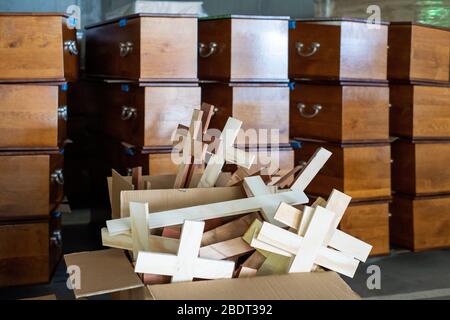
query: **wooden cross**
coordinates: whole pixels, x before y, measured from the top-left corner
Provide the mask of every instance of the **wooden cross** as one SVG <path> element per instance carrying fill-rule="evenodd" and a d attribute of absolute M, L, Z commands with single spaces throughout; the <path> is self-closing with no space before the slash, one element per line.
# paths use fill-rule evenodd
<path fill-rule="evenodd" d="M 192 221 L 186 220 L 182 230 L 179 248 L 176 255 L 148 252 L 139 252 L 134 272 L 172 276 L 172 282 L 176 282 L 191 281 L 195 278 L 206 279 L 212 279 L 231 278 L 233 274 L 235 263 L 230 261 L 220 261 L 198 258 L 204 226 L 204 222 Z"/>
<path fill-rule="evenodd" d="M 327 202 L 320 198 L 316 200 L 312 207 L 305 206 L 303 212 L 291 206 L 281 203 L 275 215 L 276 220 L 296 230 L 298 235 L 305 236 L 316 210 L 319 205 L 334 213 L 334 217 L 326 237 L 323 242 L 323 245 L 327 245 L 363 262 L 366 261 L 373 247 L 354 237 L 343 232 L 337 228 L 352 198 L 337 190 L 333 190 Z"/>
<path fill-rule="evenodd" d="M 179 133 L 183 140 L 182 149 L 183 157 L 183 161 L 178 167 L 178 169 L 174 184 L 174 189 L 190 187 L 191 180 L 196 167 L 203 163 L 207 145 L 204 145 L 202 141 L 203 137 L 203 133 L 207 130 L 214 111 L 214 106 L 207 104 L 202 104 L 201 110 L 194 109 L 189 128 L 180 128 L 184 131 L 188 130 L 187 134 Z"/>
<path fill-rule="evenodd" d="M 184 220 L 188 219 L 201 221 L 211 219 L 223 217 L 232 216 L 259 211 L 263 211 L 265 217 L 271 222 L 281 201 L 294 205 L 307 203 L 308 199 L 304 193 L 304 189 L 331 156 L 331 152 L 321 147 L 313 156 L 309 163 L 298 177 L 290 191 L 280 193 L 260 195 L 253 197 L 203 205 L 166 211 L 153 213 L 148 217 L 148 225 L 149 229 L 160 228 L 168 226 L 183 224 Z M 107 221 L 107 227 L 110 235 L 115 235 L 129 232 L 130 228 L 130 222 L 129 218 L 124 218 Z"/>
<path fill-rule="evenodd" d="M 223 260 L 241 256 L 254 250 L 240 237 L 231 239 L 200 247 L 199 256 L 206 259 Z M 147 251 L 163 253 L 176 254 L 179 247 L 180 240 L 176 239 L 152 235 L 149 235 L 147 241 L 148 246 Z M 106 228 L 102 228 L 101 232 L 102 240 L 102 245 L 106 247 L 115 248 L 125 250 L 134 251 L 136 242 L 133 235 L 126 235 L 110 236 Z M 138 251 L 144 251 L 145 248 L 143 244 Z"/>
<path fill-rule="evenodd" d="M 198 183 L 198 187 L 201 188 L 214 187 L 217 181 L 223 167 L 226 161 L 249 169 L 255 159 L 255 156 L 239 149 L 233 147 L 235 141 L 242 125 L 242 122 L 234 118 L 230 117 L 227 122 L 220 136 L 217 145 L 215 143 L 216 151 L 210 158 L 202 177 Z"/>
<path fill-rule="evenodd" d="M 349 238 L 342 239 L 335 235 L 330 237 L 335 218 L 335 213 L 322 207 L 318 206 L 315 210 L 313 217 L 304 237 L 265 222 L 261 228 L 256 238 L 259 241 L 275 247 L 286 252 L 286 256 L 295 256 L 289 267 L 289 272 L 309 272 L 313 269 L 315 264 L 348 276 L 353 277 L 359 264 L 358 260 L 354 258 L 355 255 L 361 257 L 361 252 L 364 252 L 363 256 L 368 256 L 371 246 L 359 240 L 348 243 Z M 258 248 L 260 244 L 252 242 L 252 246 Z M 344 248 L 346 252 L 338 251 L 340 248 Z M 266 250 L 271 251 L 270 248 L 262 247 Z M 328 245 L 337 249 L 328 248 Z M 326 242 L 330 239 L 329 243 Z"/>

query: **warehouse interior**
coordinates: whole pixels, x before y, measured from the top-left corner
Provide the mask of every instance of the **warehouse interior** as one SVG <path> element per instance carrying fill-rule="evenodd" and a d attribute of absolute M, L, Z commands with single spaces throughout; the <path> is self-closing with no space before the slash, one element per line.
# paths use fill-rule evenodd
<path fill-rule="evenodd" d="M 177 124 L 190 132 L 191 111 L 204 103 L 212 104 L 209 128 L 223 129 L 229 116 L 241 120 L 245 128 L 276 129 L 278 142 L 242 148 L 250 154 L 270 150 L 279 154 L 277 171 L 247 174 L 247 178 L 261 175 L 268 186 L 281 186 L 274 179 L 293 178 L 285 189 L 292 188 L 322 147 L 334 154 L 305 192 L 312 204 L 329 197 L 335 189 L 352 196 L 338 229 L 372 246 L 370 256 L 360 263 L 353 276 L 339 276 L 357 296 L 365 300 L 450 300 L 450 149 L 450 0 L 245 0 L 161 1 L 111 0 L 84 0 L 0 1 L 0 85 L 0 124 L 0 170 L 12 170 L 8 177 L 19 175 L 25 189 L 33 187 L 15 198 L 11 195 L 22 193 L 21 185 L 9 187 L 10 177 L 0 184 L 0 268 L 0 299 L 102 300 L 121 299 L 116 291 L 82 296 L 69 286 L 67 255 L 108 249 L 102 234 L 112 219 L 123 218 L 122 193 L 154 189 L 151 176 L 168 175 L 178 176 L 180 167 L 166 163 L 174 142 L 166 143 Z M 33 19 L 54 17 L 50 14 L 34 16 L 30 13 L 61 13 L 72 25 L 74 47 L 66 47 L 78 66 L 58 79 L 43 80 L 36 70 L 45 70 L 51 59 L 46 57 L 39 68 L 30 67 L 25 76 L 8 79 L 14 55 L 1 47 L 7 40 L 10 49 L 28 40 L 9 22 L 1 22 L 16 15 Z M 17 114 L 7 108 L 20 106 L 26 95 L 32 96 L 38 107 L 45 109 L 45 93 L 25 91 L 32 87 L 53 87 L 51 98 L 65 90 L 65 109 L 58 108 L 54 148 L 38 146 L 40 137 L 48 137 L 32 126 L 39 122 L 49 125 L 52 120 L 41 120 L 42 114 L 25 114 L 37 119 L 24 134 L 14 126 Z M 39 262 L 32 252 L 34 244 L 16 245 L 18 236 L 37 243 L 41 230 L 28 236 L 13 228 L 43 222 L 27 212 L 23 220 L 13 212 L 28 195 L 35 208 L 41 206 L 40 196 L 58 197 L 45 220 L 47 244 L 45 282 L 37 269 L 22 278 L 23 270 L 15 270 L 18 258 L 30 267 Z M 152 45 L 159 37 L 182 37 L 171 62 L 165 66 L 142 67 L 170 49 L 172 38 L 156 49 Z M 60 187 L 38 189 L 31 181 L 40 174 L 38 164 L 48 155 L 52 182 Z M 229 62 L 208 65 L 208 59 L 222 53 L 220 41 L 229 45 Z M 115 193 L 113 170 L 132 187 Z M 117 35 L 121 42 L 120 57 L 113 57 L 108 42 Z M 166 224 L 162 236 L 179 239 L 183 232 Z M 242 166 L 227 160 L 222 171 L 234 176 Z M 238 265 L 258 250 L 252 249 L 234 260 Z M 121 125 L 131 120 L 145 122 L 128 130 Z M 164 189 L 188 189 L 192 176 L 184 184 Z M 128 65 L 122 64 L 128 55 L 132 60 L 140 51 L 141 56 Z M 137 264 L 134 249 L 128 250 L 127 257 Z M 161 205 L 163 212 L 185 207 Z M 131 104 L 143 104 L 144 117 Z M 238 185 L 250 196 L 243 178 Z M 199 167 L 191 166 L 188 174 L 195 176 Z M 293 37 L 307 39 L 300 47 Z M 115 217 L 115 196 L 121 213 Z M 306 214 L 305 207 L 287 203 Z M 266 49 L 270 58 L 257 58 Z M 29 251 L 29 257 L 20 257 L 20 250 Z M 55 164 L 53 158 L 64 158 L 64 163 Z M 173 29 L 165 34 L 164 22 Z M 212 36 L 226 39 L 213 43 Z M 67 130 L 62 139 L 58 130 Z M 8 36 L 20 38 L 16 44 Z M 28 158 L 23 163 L 13 157 Z M 210 204 L 204 200 L 194 205 Z M 256 75 L 245 75 L 250 69 Z M 118 30 L 129 32 L 125 37 Z"/>

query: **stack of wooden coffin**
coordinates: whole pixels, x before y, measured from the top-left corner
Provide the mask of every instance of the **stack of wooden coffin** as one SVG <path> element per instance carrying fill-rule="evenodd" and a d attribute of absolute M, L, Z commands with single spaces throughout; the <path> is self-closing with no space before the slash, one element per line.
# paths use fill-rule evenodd
<path fill-rule="evenodd" d="M 197 76 L 197 17 L 193 15 L 175 15 L 136 14 L 111 20 L 86 27 L 86 73 L 89 79 L 85 85 L 92 86 L 84 100 L 89 104 L 94 100 L 99 122 L 98 129 L 104 137 L 102 144 L 105 163 L 109 169 L 114 168 L 122 174 L 130 174 L 133 167 L 141 166 L 144 174 L 174 174 L 178 168 L 171 162 L 172 135 L 178 124 L 189 125 L 192 110 L 200 105 L 201 96 Z"/>
<path fill-rule="evenodd" d="M 256 165 L 272 165 L 267 167 L 270 174 L 277 170 L 282 174 L 292 170 L 294 161 L 294 154 L 289 143 L 289 100 L 288 77 L 288 17 L 252 16 L 226 16 L 202 18 L 199 21 L 199 51 L 198 64 L 202 90 L 202 101 L 214 105 L 216 109 L 210 125 L 212 129 L 222 130 L 229 116 L 243 121 L 242 132 L 238 136 L 236 146 L 257 156 Z M 236 166 L 225 168 L 234 171 Z"/>
<path fill-rule="evenodd" d="M 389 254 L 389 220 L 388 205 L 391 195 L 391 165 L 389 131 L 389 90 L 387 82 L 387 50 L 388 27 L 386 24 L 374 25 L 367 24 L 365 20 L 345 19 L 316 20 L 294 20 L 290 22 L 289 39 L 289 76 L 293 82 L 290 100 L 290 123 L 291 137 L 300 142 L 295 157 L 296 165 L 300 165 L 313 154 L 318 147 L 324 146 L 333 153 L 332 158 L 307 189 L 307 193 L 316 196 L 327 196 L 334 187 L 353 197 L 347 214 L 340 224 L 341 230 L 358 237 L 373 245 L 372 255 Z"/>
<path fill-rule="evenodd" d="M 394 197 L 391 207 L 392 216 L 391 223 L 391 240 L 394 244 L 414 250 L 421 250 L 446 247 L 450 247 L 450 195 L 450 93 L 449 72 L 450 50 L 450 30 L 409 23 L 392 23 L 389 30 L 389 47 L 388 74 L 391 84 L 391 114 L 390 127 L 391 135 L 401 137 L 392 144 L 393 169 L 392 173 Z"/>
<path fill-rule="evenodd" d="M 68 83 L 77 79 L 78 67 L 78 53 L 75 30 L 67 24 L 65 16 L 51 13 L 31 14 L 0 13 L 0 170 L 2 177 L 0 184 L 0 287 L 41 283 L 47 282 L 61 256 L 61 236 L 59 224 L 59 213 L 55 211 L 63 198 L 63 152 L 66 139 L 65 130 L 68 113 L 66 102 L 66 94 Z"/>
<path fill-rule="evenodd" d="M 101 232 L 104 246 L 128 251 L 135 271 L 151 292 L 159 285 L 203 279 L 211 280 L 315 272 L 327 274 L 326 269 L 352 278 L 360 262 L 365 262 L 373 246 L 337 229 L 351 200 L 350 196 L 333 189 L 327 200 L 318 197 L 310 206 L 304 191 L 331 156 L 331 152 L 319 147 L 297 176 L 291 172 L 274 181 L 295 177 L 284 189 L 269 184 L 275 179 L 257 174 L 245 177 L 238 177 L 222 171 L 226 157 L 233 155 L 248 167 L 256 160 L 255 156 L 233 147 L 234 139 L 219 148 L 212 154 L 204 172 L 196 173 L 192 170 L 195 165 L 180 163 L 177 175 L 142 176 L 140 168 L 134 169 L 132 177 L 123 177 L 114 171 L 109 183 L 113 218 Z M 67 266 L 78 265 L 81 273 L 93 278 L 95 266 L 101 260 L 116 254 L 108 251 L 99 252 L 96 260 L 91 257 L 97 253 L 82 253 L 66 256 Z M 238 134 L 240 121 L 234 118 L 229 118 L 222 133 L 221 141 L 226 142 L 226 137 L 232 136 L 236 138 Z M 203 112 L 195 109 L 189 130 L 192 134 L 202 121 Z M 191 151 L 187 145 L 203 144 L 200 139 L 185 134 L 183 152 Z M 187 299 L 193 297 L 208 298 L 191 288 L 188 292 L 179 292 L 173 295 Z M 250 294 L 239 293 L 235 298 L 242 296 L 248 298 L 260 296 L 252 290 Z M 97 281 L 95 290 L 99 292 L 106 285 Z M 88 292 L 75 289 L 75 293 L 79 298 Z M 333 281 L 324 285 L 332 291 Z M 174 183 L 186 187 L 173 189 Z M 217 184 L 233 186 L 217 188 Z M 86 264 L 90 257 L 94 264 Z M 290 298 L 302 297 L 298 293 Z M 225 297 L 216 292 L 219 298 Z M 231 183 L 222 183 L 224 179 Z"/>

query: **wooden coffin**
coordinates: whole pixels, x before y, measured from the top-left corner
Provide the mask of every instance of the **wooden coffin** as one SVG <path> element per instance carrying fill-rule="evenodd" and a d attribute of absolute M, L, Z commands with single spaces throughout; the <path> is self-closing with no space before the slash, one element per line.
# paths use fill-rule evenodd
<path fill-rule="evenodd" d="M 395 194 L 390 209 L 392 215 L 390 223 L 390 233 L 391 243 L 403 247 L 416 251 L 420 251 L 439 248 L 450 248 L 450 196 L 413 197 L 399 194 Z"/>
<path fill-rule="evenodd" d="M 384 199 L 391 196 L 391 152 L 389 143 L 367 144 L 336 144 L 305 139 L 300 141 L 301 147 L 295 150 L 295 162 L 307 161 L 319 147 L 323 147 L 333 153 L 333 154 L 305 191 L 310 194 L 328 197 L 333 189 L 339 190 L 349 195 L 355 200 L 367 200 Z"/>
<path fill-rule="evenodd" d="M 108 78 L 116 78 L 143 81 L 197 81 L 197 17 L 193 15 L 147 14 L 134 14 L 126 17 L 111 20 L 86 27 L 86 73 L 92 76 L 98 76 Z"/>
<path fill-rule="evenodd" d="M 423 81 L 434 81 L 448 82 L 450 71 L 449 65 L 450 61 L 450 30 L 408 22 L 393 22 L 389 28 L 389 44 L 388 67 L 388 79 L 397 79 Z"/>
<path fill-rule="evenodd" d="M 244 150 L 248 152 L 255 155 L 255 159 L 254 166 L 261 166 L 267 168 L 266 170 L 262 171 L 262 174 L 274 175 L 279 176 L 287 173 L 294 168 L 294 152 L 292 148 L 288 146 L 274 147 L 268 148 L 248 148 Z M 234 172 L 237 168 L 237 166 L 232 164 L 225 164 L 223 171 Z"/>
<path fill-rule="evenodd" d="M 49 281 L 49 275 L 50 271 L 49 264 L 49 224 L 48 220 L 8 224 L 0 223 L 0 287 L 45 283 Z"/>
<path fill-rule="evenodd" d="M 347 19 L 312 19 L 291 21 L 289 33 L 289 78 L 294 79 L 327 79 L 379 81 L 387 81 L 387 50 L 388 26 L 384 24 L 377 25 L 367 24 L 367 20 Z"/>
<path fill-rule="evenodd" d="M 50 212 L 55 209 L 62 200 L 64 179 L 63 172 L 63 155 L 59 153 L 25 152 L 16 152 L 12 153 L 2 152 L 0 155 L 0 171 L 2 175 L 2 179 L 0 179 L 0 220 L 34 219 L 35 218 L 48 218 Z"/>
<path fill-rule="evenodd" d="M 243 122 L 242 129 L 244 131 L 239 134 L 235 144 L 243 146 L 289 145 L 289 89 L 287 84 L 253 84 L 221 83 L 217 82 L 215 83 L 202 83 L 202 101 L 213 105 L 217 108 L 210 124 L 210 128 L 222 130 L 229 117 L 237 118 Z"/>
<path fill-rule="evenodd" d="M 79 51 L 76 36 L 76 30 L 69 27 L 65 15 L 54 13 L 0 13 L 0 28 L 1 32 L 0 41 L 0 82 L 51 81 L 75 81 L 78 76 L 78 67 Z"/>
<path fill-rule="evenodd" d="M 130 175 L 132 168 L 142 166 L 142 174 L 147 175 L 156 175 L 177 174 L 178 165 L 172 161 L 171 148 L 142 148 L 123 142 L 108 139 L 103 142 L 104 149 L 105 163 L 109 169 L 114 169 L 122 175 Z"/>
<path fill-rule="evenodd" d="M 68 109 L 66 99 L 67 84 L 0 84 L 0 149 L 56 149 L 63 146 L 66 139 L 66 125 L 68 118 Z"/>
<path fill-rule="evenodd" d="M 412 83 L 408 84 L 391 84 L 390 89 L 390 99 L 392 106 L 390 110 L 390 135 L 403 137 L 417 140 L 434 139 L 446 139 L 450 138 L 450 85 L 425 85 L 417 83 Z"/>
<path fill-rule="evenodd" d="M 392 156 L 393 160 L 392 173 L 392 187 L 394 191 L 414 195 L 429 195 L 446 193 L 450 193 L 450 172 L 448 168 L 450 161 L 450 141 L 417 141 L 397 140 L 392 145 Z"/>
<path fill-rule="evenodd" d="M 290 132 L 292 137 L 304 137 L 328 141 L 349 143 L 362 142 L 377 142 L 389 140 L 389 89 L 386 85 L 368 86 L 361 83 L 297 82 L 290 94 Z"/>
<path fill-rule="evenodd" d="M 339 228 L 343 231 L 373 246 L 370 256 L 386 255 L 390 253 L 389 226 L 389 200 L 380 200 L 382 201 L 358 202 L 352 202 L 346 211 L 340 223 Z"/>
<path fill-rule="evenodd" d="M 61 259 L 63 251 L 62 248 L 63 243 L 62 242 L 62 229 L 61 218 L 63 213 L 57 211 L 53 211 L 50 217 L 49 226 L 49 266 L 50 278 L 54 274 L 59 263 Z"/>
<path fill-rule="evenodd" d="M 102 132 L 121 141 L 126 141 L 138 147 L 167 147 L 172 145 L 172 136 L 179 124 L 189 126 L 193 109 L 199 109 L 201 104 L 201 91 L 199 85 L 181 85 L 147 84 L 143 85 L 113 84 L 105 84 L 101 94 L 104 98 L 101 104 Z"/>
<path fill-rule="evenodd" d="M 242 82 L 256 81 L 261 82 L 288 82 L 288 17 L 251 16 L 233 15 L 229 16 L 211 17 L 199 19 L 199 78 L 206 80 L 218 80 Z"/>

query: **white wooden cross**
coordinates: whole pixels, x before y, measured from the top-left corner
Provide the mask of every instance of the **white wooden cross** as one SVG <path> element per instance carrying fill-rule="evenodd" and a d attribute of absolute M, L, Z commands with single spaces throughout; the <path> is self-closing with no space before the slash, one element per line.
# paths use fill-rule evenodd
<path fill-rule="evenodd" d="M 280 250 L 284 251 L 286 256 L 295 256 L 289 268 L 289 272 L 309 272 L 313 269 L 315 264 L 351 277 L 355 274 L 359 261 L 365 261 L 373 247 L 336 229 L 337 213 L 317 205 L 304 237 L 271 224 L 265 222 L 251 245 L 256 248 L 271 251 L 280 255 Z M 339 211 L 339 207 L 345 206 L 344 201 L 333 201 L 335 204 L 335 209 Z M 272 251 L 271 246 L 277 249 Z M 342 198 L 341 194 L 337 198 Z M 328 248 L 329 246 L 335 249 Z"/>
<path fill-rule="evenodd" d="M 149 229 L 159 228 L 164 227 L 183 224 L 185 220 L 205 220 L 223 217 L 232 216 L 259 211 L 263 211 L 265 218 L 272 222 L 278 206 L 283 202 L 294 205 L 307 203 L 309 201 L 304 192 L 305 188 L 322 167 L 331 155 L 331 152 L 321 147 L 313 156 L 305 168 L 298 177 L 289 191 L 273 194 L 260 195 L 253 197 L 216 203 L 153 213 L 148 216 L 148 225 Z M 130 228 L 130 218 L 123 218 L 107 221 L 107 225 L 108 231 L 111 236 L 129 232 Z"/>
<path fill-rule="evenodd" d="M 214 187 L 217 180 L 226 161 L 249 169 L 255 160 L 255 155 L 252 155 L 242 150 L 233 147 L 235 141 L 242 125 L 242 122 L 234 118 L 230 117 L 225 125 L 220 137 L 218 143 L 214 143 L 216 147 L 216 151 L 210 158 L 206 168 L 199 182 L 197 187 L 201 188 Z"/>
<path fill-rule="evenodd" d="M 355 258 L 363 262 L 366 261 L 373 246 L 367 244 L 360 240 L 337 229 L 340 222 L 351 200 L 351 197 L 339 191 L 334 189 L 326 202 L 323 199 L 319 198 L 312 207 L 305 206 L 303 213 L 300 211 L 286 204 L 280 204 L 280 206 L 275 214 L 275 220 L 276 220 L 296 230 L 299 236 L 305 236 L 319 203 L 326 209 L 334 213 L 334 217 L 331 225 L 323 242 L 323 245 L 327 245 L 336 249 L 351 257 Z"/>
<path fill-rule="evenodd" d="M 177 135 L 178 133 L 182 139 L 182 163 L 179 164 L 177 173 L 174 184 L 174 189 L 191 187 L 190 186 L 191 179 L 195 169 L 198 165 L 203 163 L 205 155 L 208 146 L 203 144 L 203 134 L 208 127 L 212 116 L 214 107 L 207 104 L 202 104 L 201 110 L 195 109 L 193 111 L 189 128 L 181 128 L 188 132 L 179 133 L 180 127 L 177 131 Z"/>
<path fill-rule="evenodd" d="M 183 226 L 177 255 L 147 252 L 143 251 L 139 252 L 135 268 L 135 272 L 140 273 L 154 274 L 172 276 L 172 282 L 176 282 L 191 281 L 195 278 L 206 279 L 212 279 L 231 278 L 235 267 L 234 262 L 228 261 L 221 261 L 199 258 L 200 245 L 204 228 L 204 222 L 192 221 L 186 220 Z"/>

